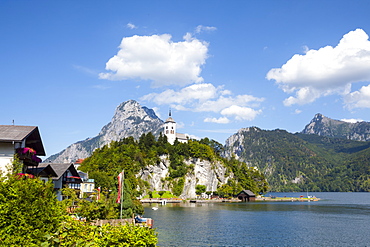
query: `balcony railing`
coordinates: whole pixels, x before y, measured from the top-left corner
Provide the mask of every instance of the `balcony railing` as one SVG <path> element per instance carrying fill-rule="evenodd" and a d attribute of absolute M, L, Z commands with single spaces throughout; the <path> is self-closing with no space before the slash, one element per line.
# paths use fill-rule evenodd
<path fill-rule="evenodd" d="M 17 152 L 19 159 L 23 161 L 24 165 L 31 166 L 39 166 L 37 165 L 43 161 L 38 157 L 36 155 L 36 151 L 31 148 L 19 148 L 18 147 Z"/>

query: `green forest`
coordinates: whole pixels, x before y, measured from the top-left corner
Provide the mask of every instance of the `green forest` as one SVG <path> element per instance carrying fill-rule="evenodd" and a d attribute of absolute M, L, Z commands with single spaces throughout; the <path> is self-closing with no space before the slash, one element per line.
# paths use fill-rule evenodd
<path fill-rule="evenodd" d="M 251 165 L 255 165 L 264 173 L 272 191 L 331 191 L 335 192 L 354 191 L 370 191 L 370 142 L 353 141 L 344 139 L 302 134 L 291 134 L 284 130 L 278 130 L 267 131 L 254 127 L 240 133 L 242 136 L 243 142 L 234 143 L 234 146 L 225 148 L 230 151 L 234 147 L 238 146 L 240 151 L 237 154 L 241 160 Z"/>
<path fill-rule="evenodd" d="M 222 158 L 220 155 L 223 149 L 223 145 L 213 140 L 206 138 L 199 141 L 195 140 L 190 140 L 186 143 L 182 143 L 175 141 L 174 145 L 169 144 L 165 135 L 160 134 L 157 139 L 151 132 L 142 135 L 137 141 L 132 137 L 125 138 L 120 141 L 115 141 L 101 148 L 95 150 L 91 156 L 85 159 L 79 169 L 89 173 L 89 177 L 95 179 L 96 187 L 101 187 L 103 191 L 108 191 L 114 196 L 117 189 L 117 176 L 123 169 L 125 173 L 125 185 L 131 194 L 132 200 L 138 196 L 151 195 L 152 191 L 147 181 L 142 180 L 136 176 L 142 169 L 149 165 L 154 165 L 160 163 L 160 156 L 165 155 L 170 159 L 169 174 L 164 180 L 171 185 L 171 193 L 175 196 L 180 196 L 183 190 L 186 174 L 193 172 L 194 168 L 194 164 L 186 165 L 184 161 L 189 159 L 196 158 L 213 162 L 221 162 L 227 169 L 227 173 L 234 175 L 232 179 L 229 179 L 227 184 L 220 184 L 218 189 L 212 193 L 225 197 L 232 197 L 243 189 L 248 189 L 256 193 L 265 193 L 268 189 L 268 185 L 264 176 L 262 173 L 233 158 L 229 159 Z"/>

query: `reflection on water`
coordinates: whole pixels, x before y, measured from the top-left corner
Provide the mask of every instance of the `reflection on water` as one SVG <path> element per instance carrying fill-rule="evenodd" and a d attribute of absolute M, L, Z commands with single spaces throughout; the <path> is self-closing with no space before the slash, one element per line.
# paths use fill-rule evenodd
<path fill-rule="evenodd" d="M 366 246 L 370 244 L 370 229 L 368 225 L 370 221 L 370 193 L 315 193 L 321 200 L 317 202 L 265 202 L 198 204 L 188 203 L 168 204 L 164 206 L 158 205 L 159 209 L 154 211 L 150 208 L 155 205 L 147 205 L 144 216 L 154 218 L 154 225 L 158 233 L 159 245 L 163 247 L 168 246 Z M 299 194 L 281 193 L 277 196 L 285 195 L 290 196 L 299 196 Z"/>

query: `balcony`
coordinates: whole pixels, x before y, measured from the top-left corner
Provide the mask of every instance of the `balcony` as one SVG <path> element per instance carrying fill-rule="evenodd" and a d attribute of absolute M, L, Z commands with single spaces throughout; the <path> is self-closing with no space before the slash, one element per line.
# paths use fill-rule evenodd
<path fill-rule="evenodd" d="M 21 161 L 23 161 L 23 164 L 27 166 L 39 166 L 37 165 L 43 161 L 38 157 L 36 155 L 36 151 L 31 148 L 27 148 L 27 147 L 25 148 L 18 148 L 17 151 L 18 156 Z"/>

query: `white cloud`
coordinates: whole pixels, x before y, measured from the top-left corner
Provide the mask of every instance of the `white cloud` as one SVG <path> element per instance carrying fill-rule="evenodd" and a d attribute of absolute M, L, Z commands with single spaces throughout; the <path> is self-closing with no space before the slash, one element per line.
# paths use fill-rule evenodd
<path fill-rule="evenodd" d="M 195 30 L 195 33 L 200 33 L 204 31 L 214 31 L 218 29 L 216 27 L 212 27 L 208 26 L 198 25 Z"/>
<path fill-rule="evenodd" d="M 153 109 L 156 115 L 160 118 L 161 118 L 161 113 L 160 115 L 159 108 L 158 107 L 154 107 L 151 109 Z"/>
<path fill-rule="evenodd" d="M 254 119 L 257 115 L 261 113 L 261 110 L 255 110 L 251 108 L 247 107 L 243 107 L 235 105 L 233 105 L 229 107 L 222 110 L 221 113 L 223 115 L 230 116 L 234 116 L 236 120 L 242 121 L 245 120 L 250 121 Z"/>
<path fill-rule="evenodd" d="M 332 94 L 337 94 L 344 95 L 349 93 L 352 83 L 363 81 L 370 81 L 370 44 L 369 37 L 361 28 L 344 35 L 336 47 L 328 46 L 315 50 L 311 50 L 305 51 L 305 55 L 296 54 L 280 68 L 271 69 L 265 77 L 270 80 L 275 80 L 284 92 L 289 93 L 295 93 L 295 96 L 290 97 L 283 102 L 288 106 L 295 104 L 305 104 L 313 102 L 320 97 Z"/>
<path fill-rule="evenodd" d="M 297 114 L 303 113 L 302 112 L 302 110 L 296 109 L 294 113 Z"/>
<path fill-rule="evenodd" d="M 162 35 L 142 36 L 135 36 L 123 38 L 118 51 L 117 55 L 113 56 L 106 64 L 106 69 L 112 72 L 100 73 L 99 76 L 101 79 L 116 80 L 122 80 L 135 79 L 152 81 L 153 87 L 158 87 L 168 85 L 178 85 L 183 86 L 193 83 L 199 83 L 204 80 L 200 75 L 202 68 L 208 56 L 208 44 L 190 36 L 185 38 L 184 42 L 173 42 L 169 34 Z"/>
<path fill-rule="evenodd" d="M 149 100 L 154 102 L 160 105 L 165 104 L 179 104 L 183 105 L 190 104 L 195 101 L 199 102 L 203 102 L 215 97 L 216 97 L 218 89 L 211 84 L 199 83 L 201 84 L 194 84 L 184 88 L 179 91 L 175 91 L 171 89 L 166 90 L 161 93 L 153 93 L 146 95 L 141 98 L 143 100 Z"/>
<path fill-rule="evenodd" d="M 98 73 L 98 72 L 94 70 L 83 66 L 77 65 L 73 65 L 73 67 L 77 70 L 81 71 L 86 74 L 91 75 L 95 77 Z"/>
<path fill-rule="evenodd" d="M 188 135 L 190 139 L 193 139 L 200 140 L 201 138 L 195 135 L 189 134 L 185 134 Z"/>
<path fill-rule="evenodd" d="M 362 122 L 365 120 L 359 119 L 341 119 L 341 121 L 348 122 L 349 123 L 353 123 Z"/>
<path fill-rule="evenodd" d="M 320 97 L 320 92 L 317 90 L 313 88 L 307 87 L 302 87 L 304 88 L 300 88 L 296 93 L 296 97 L 291 96 L 284 100 L 284 102 L 283 102 L 285 106 L 289 106 L 295 104 L 303 105 L 304 104 L 310 103 L 314 101 L 318 98 Z"/>
<path fill-rule="evenodd" d="M 161 93 L 153 93 L 143 96 L 140 100 L 147 101 L 152 101 L 159 105 L 169 104 L 174 109 L 183 111 L 204 112 L 211 112 L 223 115 L 218 118 L 207 118 L 203 121 L 218 123 L 225 123 L 226 121 L 225 115 L 232 116 L 236 120 L 253 120 L 260 112 L 260 110 L 255 110 L 252 108 L 258 108 L 260 104 L 265 99 L 247 95 L 238 95 L 234 96 L 229 90 L 225 90 L 223 86 L 217 87 L 210 83 L 201 83 L 197 84 L 194 84 L 177 91 L 170 89 L 166 90 Z"/>
<path fill-rule="evenodd" d="M 347 108 L 351 109 L 356 108 L 370 108 L 370 85 L 366 86 L 364 86 L 359 90 L 351 93 L 345 96 L 344 100 L 347 105 Z"/>
<path fill-rule="evenodd" d="M 303 48 L 303 52 L 306 54 L 309 50 L 309 47 L 305 45 L 301 48 Z"/>
<path fill-rule="evenodd" d="M 248 106 L 258 107 L 260 102 L 261 102 L 265 99 L 261 98 L 258 98 L 250 95 L 238 95 L 234 97 L 232 96 L 227 97 L 221 96 L 213 100 L 209 100 L 202 103 L 198 105 L 197 111 L 208 111 L 219 112 L 224 109 L 233 105 Z"/>
<path fill-rule="evenodd" d="M 92 86 L 93 88 L 101 90 L 105 90 L 110 88 L 110 86 L 102 85 L 96 85 Z"/>
<path fill-rule="evenodd" d="M 134 24 L 130 23 L 128 23 L 127 26 L 129 29 L 136 29 L 137 28 Z"/>
<path fill-rule="evenodd" d="M 204 122 L 219 123 L 222 124 L 226 124 L 230 122 L 230 120 L 226 117 L 222 117 L 218 118 L 206 118 L 205 117 Z"/>

